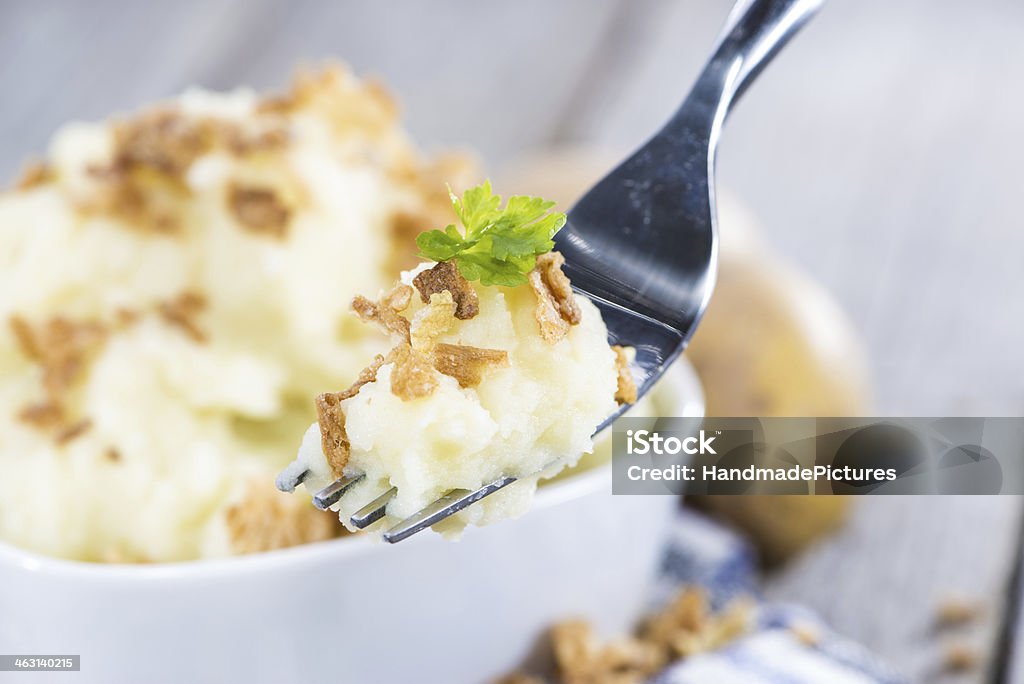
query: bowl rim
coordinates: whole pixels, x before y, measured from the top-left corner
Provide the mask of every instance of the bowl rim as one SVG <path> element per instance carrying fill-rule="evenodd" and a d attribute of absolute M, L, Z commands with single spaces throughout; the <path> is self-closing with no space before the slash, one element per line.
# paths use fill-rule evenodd
<path fill-rule="evenodd" d="M 381 551 L 389 546 L 370 535 L 352 535 L 328 540 L 261 552 L 227 557 L 140 564 L 91 562 L 50 556 L 0 541 L 0 568 L 12 568 L 37 575 L 59 578 L 125 582 L 186 581 L 264 572 L 329 557 L 337 561 Z M 534 510 L 550 507 L 610 487 L 610 461 L 539 488 L 528 514 Z M 663 415 L 689 416 L 704 415 L 704 397 L 700 382 L 689 360 L 681 357 L 668 368 L 659 384 L 667 384 L 671 404 Z M 403 544 L 452 543 L 435 535 L 417 535 Z"/>

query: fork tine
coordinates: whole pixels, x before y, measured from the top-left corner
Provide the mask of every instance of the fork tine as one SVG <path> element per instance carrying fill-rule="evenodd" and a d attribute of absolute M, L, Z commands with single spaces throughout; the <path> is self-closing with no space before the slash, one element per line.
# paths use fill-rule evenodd
<path fill-rule="evenodd" d="M 292 493 L 298 485 L 303 483 L 311 472 L 300 463 L 293 462 L 280 473 L 277 477 L 275 483 L 278 490 L 287 493 Z"/>
<path fill-rule="evenodd" d="M 393 487 L 386 492 L 355 512 L 350 519 L 350 523 L 355 527 L 359 529 L 363 529 L 380 519 L 384 517 L 387 504 L 397 495 L 398 491 L 396 487 Z"/>
<path fill-rule="evenodd" d="M 445 519 L 510 484 L 516 481 L 516 477 L 504 476 L 474 491 L 462 489 L 453 490 L 397 524 L 383 533 L 383 539 L 389 543 L 397 543 Z"/>
<path fill-rule="evenodd" d="M 336 480 L 332 483 L 318 492 L 313 497 L 313 503 L 318 509 L 326 511 L 333 505 L 338 502 L 343 495 L 354 485 L 363 479 L 365 475 L 361 474 L 350 477 L 343 477 Z"/>

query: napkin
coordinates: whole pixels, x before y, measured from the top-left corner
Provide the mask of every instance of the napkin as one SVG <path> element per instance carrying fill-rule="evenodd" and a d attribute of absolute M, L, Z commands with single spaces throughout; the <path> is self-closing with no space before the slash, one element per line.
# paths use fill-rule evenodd
<path fill-rule="evenodd" d="M 683 508 L 676 516 L 653 599 L 654 604 L 662 602 L 684 585 L 701 585 L 707 593 L 712 606 L 717 609 L 740 596 L 752 596 L 759 600 L 753 632 L 716 651 L 696 655 L 673 664 L 650 680 L 650 684 L 818 684 L 902 684 L 909 681 L 862 646 L 833 632 L 810 611 L 797 606 L 764 603 L 757 589 L 756 556 L 751 546 L 738 535 L 698 513 Z"/>

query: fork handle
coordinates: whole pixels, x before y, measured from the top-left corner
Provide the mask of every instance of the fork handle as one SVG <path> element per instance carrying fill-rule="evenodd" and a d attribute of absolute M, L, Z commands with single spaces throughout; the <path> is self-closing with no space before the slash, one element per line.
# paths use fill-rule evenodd
<path fill-rule="evenodd" d="M 680 112 L 696 105 L 700 108 L 710 107 L 714 113 L 715 123 L 720 125 L 729 111 L 755 77 L 799 29 L 824 4 L 824 0 L 738 0 L 731 11 L 711 57 L 698 79 Z"/>

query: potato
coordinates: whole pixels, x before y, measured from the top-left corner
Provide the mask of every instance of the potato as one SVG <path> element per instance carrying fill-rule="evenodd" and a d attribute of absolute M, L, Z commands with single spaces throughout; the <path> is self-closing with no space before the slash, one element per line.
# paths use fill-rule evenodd
<path fill-rule="evenodd" d="M 733 196 L 719 193 L 720 259 L 718 280 L 712 299 L 686 354 L 702 379 L 708 416 L 856 416 L 870 413 L 869 374 L 858 334 L 829 293 L 771 249 L 758 235 L 756 220 Z M 841 524 L 847 517 L 850 502 L 847 496 L 764 496 L 691 496 L 691 504 L 720 516 L 749 535 L 769 564 L 783 561 Z M 564 208 L 614 165 L 615 158 L 595 151 L 567 149 L 523 159 L 510 170 L 501 186 L 559 200 Z"/>
<path fill-rule="evenodd" d="M 722 245 L 718 279 L 711 301 L 686 353 L 701 377 L 705 390 L 708 416 L 834 416 L 863 415 L 870 403 L 865 359 L 856 332 L 827 291 L 790 265 L 757 238 L 744 213 L 727 197 L 722 203 L 721 220 Z"/>

